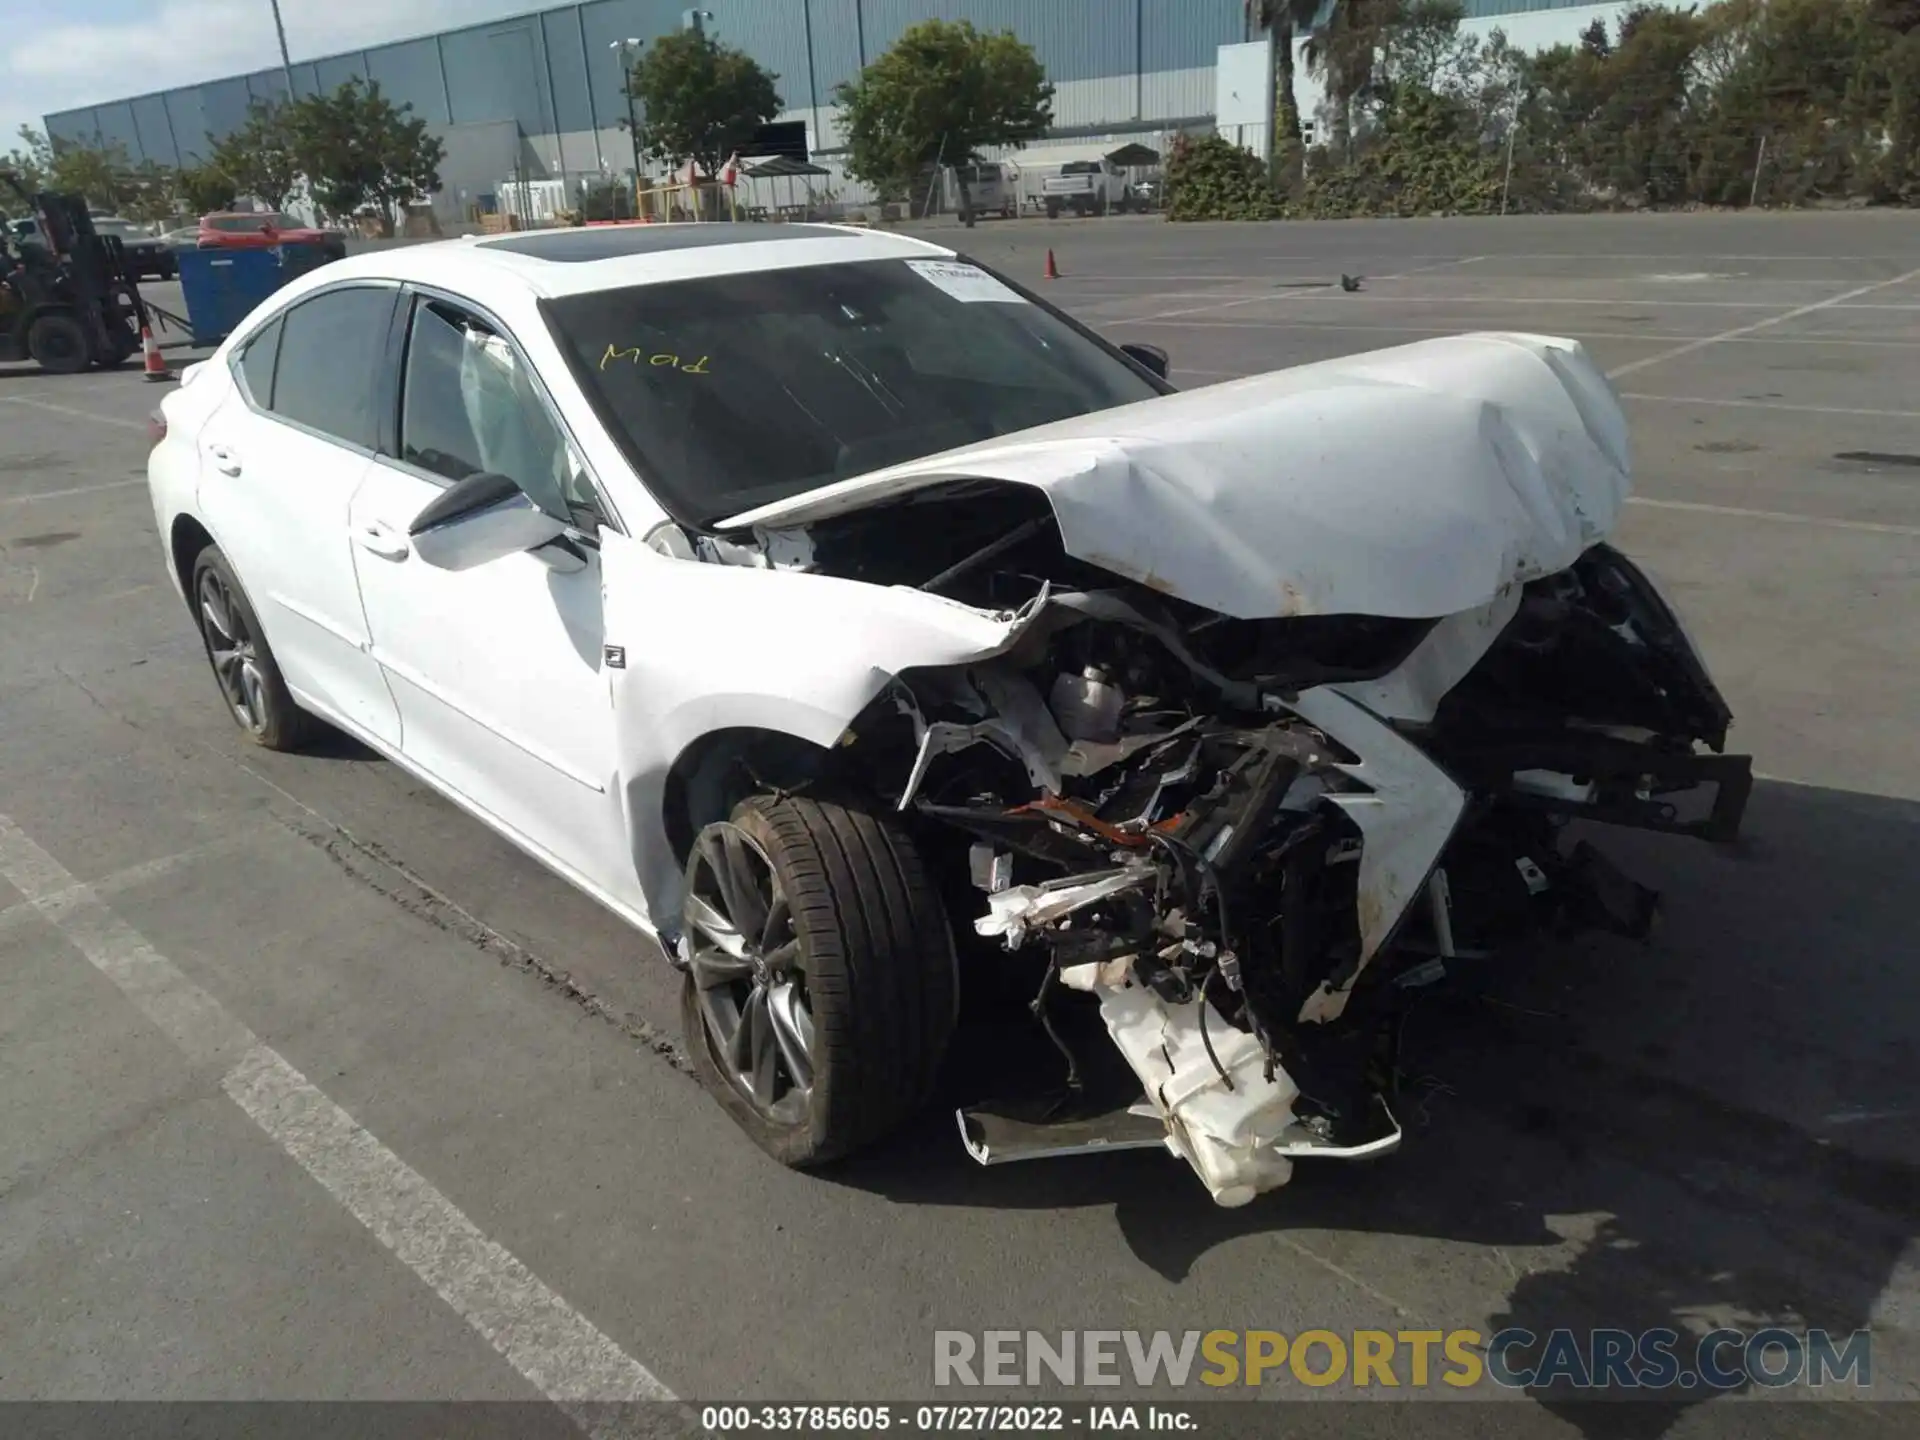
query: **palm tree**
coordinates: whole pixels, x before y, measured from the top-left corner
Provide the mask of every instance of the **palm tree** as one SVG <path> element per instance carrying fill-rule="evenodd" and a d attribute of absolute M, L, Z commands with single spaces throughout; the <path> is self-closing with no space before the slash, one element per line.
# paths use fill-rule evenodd
<path fill-rule="evenodd" d="M 1273 143 L 1271 148 L 1276 170 L 1282 162 L 1282 156 L 1296 153 L 1301 141 L 1301 123 L 1294 83 L 1294 37 L 1310 31 L 1328 0 L 1244 0 L 1248 28 L 1266 33 L 1269 46 L 1269 61 L 1275 81 L 1276 110 L 1273 119 Z"/>
<path fill-rule="evenodd" d="M 1344 160 L 1350 152 L 1353 103 L 1367 91 L 1373 80 L 1376 55 L 1387 32 L 1403 14 L 1404 0 L 1330 0 L 1330 4 L 1312 6 L 1316 23 L 1307 23 L 1308 44 L 1305 53 L 1306 62 L 1323 76 L 1330 115 L 1329 128 L 1333 150 Z"/>

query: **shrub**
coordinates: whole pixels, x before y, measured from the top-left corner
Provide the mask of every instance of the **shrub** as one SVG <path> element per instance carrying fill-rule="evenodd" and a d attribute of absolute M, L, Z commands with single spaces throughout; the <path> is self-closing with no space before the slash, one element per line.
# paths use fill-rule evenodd
<path fill-rule="evenodd" d="M 1172 146 L 1166 167 L 1167 219 L 1178 221 L 1227 220 L 1269 220 L 1279 216 L 1280 206 L 1265 164 L 1257 157 L 1216 134 L 1178 137 Z"/>

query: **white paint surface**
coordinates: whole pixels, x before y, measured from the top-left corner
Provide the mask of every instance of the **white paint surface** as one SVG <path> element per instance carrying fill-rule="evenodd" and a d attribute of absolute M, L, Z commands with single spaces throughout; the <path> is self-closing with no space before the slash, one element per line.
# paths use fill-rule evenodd
<path fill-rule="evenodd" d="M 846 480 L 722 521 L 721 528 L 791 528 L 960 478 L 992 478 L 1043 490 L 1056 514 L 1064 549 L 1085 561 L 1222 614 L 1251 619 L 1327 613 L 1434 618 L 1482 607 L 1507 586 L 1561 570 L 1610 531 L 1629 487 L 1627 425 L 1611 389 L 1578 343 L 1535 336 L 1480 334 L 1428 341 L 1309 365 L 1102 411 Z"/>

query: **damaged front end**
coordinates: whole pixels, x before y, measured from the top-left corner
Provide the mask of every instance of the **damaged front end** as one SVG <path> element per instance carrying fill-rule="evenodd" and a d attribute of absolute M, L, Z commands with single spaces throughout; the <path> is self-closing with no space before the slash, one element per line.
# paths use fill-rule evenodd
<path fill-rule="evenodd" d="M 1606 542 L 1629 488 L 1626 422 L 1606 380 L 1576 343 L 1540 337 L 1479 334 L 1374 352 L 1108 411 L 861 477 L 732 519 L 701 558 L 922 592 L 1003 622 L 1004 641 L 966 663 L 900 668 L 845 730 L 834 753 L 855 783 L 905 815 L 983 947 L 969 964 L 1002 968 L 1057 1054 L 1031 1095 L 961 1113 L 968 1148 L 985 1163 L 1115 1146 L 1164 1145 L 1189 1160 L 1218 1202 L 1232 1206 L 1285 1182 L 1296 1158 L 1376 1156 L 1400 1141 L 1394 1110 L 1398 1019 L 1413 992 L 1544 929 L 1647 934 L 1656 896 L 1615 869 L 1580 831 L 1590 821 L 1729 840 L 1737 830 L 1750 782 L 1748 760 L 1723 755 L 1730 715 L 1675 614 L 1649 578 Z M 1124 1056 L 1117 1099 L 1102 1084 L 1100 1060 Z"/>
<path fill-rule="evenodd" d="M 1596 927 L 1643 936 L 1655 899 L 1566 830 L 1576 818 L 1730 838 L 1746 798 L 1747 761 L 1696 752 L 1723 746 L 1729 715 L 1668 606 L 1640 572 L 1606 544 L 1592 546 L 1569 568 L 1511 588 L 1477 610 L 1440 621 L 1341 614 L 1238 620 L 1134 584 L 1066 554 L 1039 495 L 962 483 L 899 505 L 762 537 L 756 561 L 919 589 L 1019 617 L 1011 646 L 976 664 L 903 671 L 844 733 L 835 754 L 863 785 L 919 824 L 926 849 L 973 897 L 972 929 L 1020 972 L 1033 1018 L 1060 1051 L 1057 1076 L 1032 1094 L 960 1114 L 969 1149 L 985 1163 L 1109 1147 L 1163 1145 L 1186 1158 L 1223 1206 L 1285 1183 L 1298 1157 L 1363 1158 L 1394 1149 L 1395 1023 L 1411 991 L 1539 930 Z M 1091 1012 L 1129 1066 L 1123 1093 L 1102 1093 L 1085 1049 Z"/>

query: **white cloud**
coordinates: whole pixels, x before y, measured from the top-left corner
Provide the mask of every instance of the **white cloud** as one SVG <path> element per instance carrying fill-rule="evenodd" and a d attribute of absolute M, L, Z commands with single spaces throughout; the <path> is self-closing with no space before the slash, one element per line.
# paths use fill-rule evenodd
<path fill-rule="evenodd" d="M 0 52 L 0 153 L 11 148 L 21 123 L 39 128 L 45 114 L 276 66 L 280 59 L 268 0 L 158 0 L 123 20 L 95 0 L 65 0 L 60 20 L 13 25 Z M 530 0 L 280 0 L 295 62 L 534 8 Z M 91 7 L 101 18 L 84 18 Z"/>

